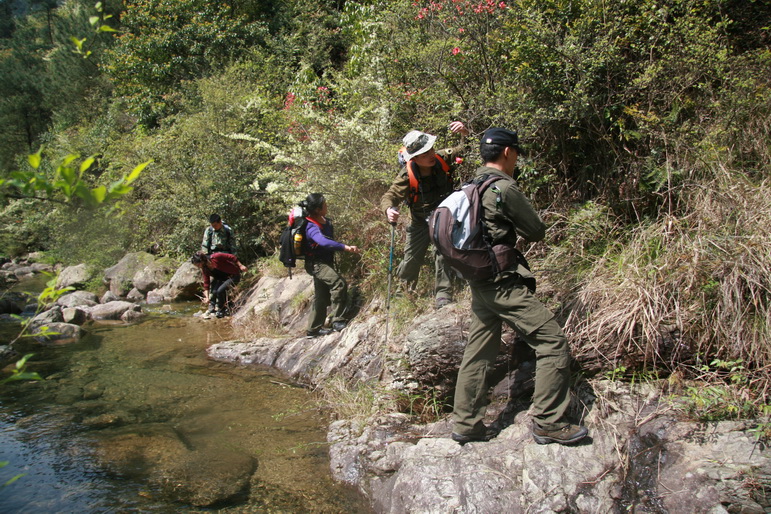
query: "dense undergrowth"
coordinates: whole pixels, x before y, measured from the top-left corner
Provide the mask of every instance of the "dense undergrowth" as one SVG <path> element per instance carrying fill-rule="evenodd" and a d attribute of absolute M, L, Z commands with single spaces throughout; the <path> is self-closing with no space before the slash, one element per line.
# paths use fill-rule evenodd
<path fill-rule="evenodd" d="M 27 166 L 26 156 L 44 146 L 42 172 L 53 179 L 57 160 L 74 152 L 95 159 L 80 177 L 94 187 L 115 182 L 140 163 L 153 160 L 110 216 L 95 214 L 79 199 L 37 194 L 36 201 L 1 183 L 0 248 L 8 257 L 39 249 L 66 265 L 85 261 L 104 268 L 126 251 L 151 249 L 182 261 L 197 248 L 209 214 L 216 211 L 236 230 L 241 258 L 249 263 L 272 256 L 289 207 L 310 192 L 325 192 L 340 239 L 363 248 L 361 256 L 341 258 L 343 272 L 360 287 L 365 299 L 385 295 L 391 233 L 377 203 L 396 171 L 396 154 L 402 135 L 415 127 L 439 135 L 439 146 L 458 143 L 446 128 L 450 120 L 464 120 L 473 135 L 457 181 L 470 177 L 479 162 L 475 141 L 492 124 L 519 129 L 525 150 L 518 171 L 518 181 L 550 226 L 546 240 L 527 249 L 544 299 L 564 321 L 574 354 L 592 372 L 655 373 L 687 379 L 705 379 L 758 406 L 740 415 L 759 415 L 769 400 L 771 353 L 769 333 L 769 171 L 771 167 L 771 92 L 769 86 L 771 2 L 763 0 L 669 0 L 665 1 L 523 0 L 516 2 L 377 0 L 350 2 L 294 0 L 282 3 L 143 0 L 133 2 L 72 0 L 56 3 L 0 1 L 0 71 L 4 77 L 0 107 L 0 181 Z M 430 273 L 424 273 L 416 295 L 430 298 Z M 431 306 L 421 301 L 398 315 L 409 317 Z M 741 380 L 732 379 L 724 363 L 741 366 Z M 396 236 L 398 258 L 405 231 L 400 227 Z"/>

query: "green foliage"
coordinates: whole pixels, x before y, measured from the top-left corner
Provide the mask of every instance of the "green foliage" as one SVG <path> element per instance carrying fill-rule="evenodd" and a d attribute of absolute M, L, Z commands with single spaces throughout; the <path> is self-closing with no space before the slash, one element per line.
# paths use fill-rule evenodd
<path fill-rule="evenodd" d="M 50 274 L 49 272 L 44 274 L 52 278 L 46 282 L 46 288 L 39 294 L 37 300 L 38 304 L 42 309 L 53 304 L 63 295 L 76 289 L 73 287 L 57 288 L 56 285 L 58 277 Z"/>
<path fill-rule="evenodd" d="M 416 417 L 419 423 L 425 424 L 437 422 L 443 418 L 447 413 L 452 411 L 452 403 L 448 399 L 439 397 L 435 389 L 431 389 L 426 391 L 411 393 L 404 393 L 397 396 L 396 400 L 399 411 L 403 412 Z"/>
<path fill-rule="evenodd" d="M 33 320 L 36 315 L 42 312 L 57 300 L 63 295 L 73 290 L 73 287 L 57 288 L 56 285 L 58 277 L 45 272 L 47 276 L 51 277 L 46 284 L 46 288 L 37 296 L 37 307 L 34 315 L 26 318 L 18 315 L 11 315 L 20 322 L 21 330 L 13 340 L 9 343 L 9 347 L 22 338 L 33 338 L 53 336 L 59 334 L 45 325 L 34 327 L 34 331 L 31 330 Z M 27 358 L 17 363 L 17 369 L 23 368 L 19 372 L 23 371 Z M 25 374 L 24 378 L 29 378 Z"/>
<path fill-rule="evenodd" d="M 2 488 L 10 485 L 19 479 L 26 475 L 26 473 L 24 473 L 16 475 L 2 484 Z M 6 466 L 11 463 L 8 461 L 0 461 L 0 468 L 2 468 Z"/>
<path fill-rule="evenodd" d="M 679 367 L 699 354 L 728 362 L 741 360 L 748 373 L 771 362 L 768 235 L 771 97 L 767 2 L 692 0 L 595 2 L 591 0 L 525 0 L 518 2 L 375 0 L 348 2 L 293 0 L 285 3 L 146 0 L 110 3 L 102 12 L 87 0 L 56 3 L 0 27 L 0 113 L 3 169 L 19 169 L 42 141 L 53 153 L 99 155 L 82 173 L 74 161 L 1 177 L 3 191 L 57 200 L 43 204 L 4 197 L 0 244 L 11 255 L 43 247 L 64 261 L 114 262 L 127 249 L 157 248 L 179 258 L 197 249 L 209 213 L 218 212 L 235 229 L 244 261 L 274 254 L 287 209 L 310 192 L 326 193 L 339 240 L 362 247 L 362 256 L 340 258 L 343 271 L 372 296 L 385 294 L 390 229 L 376 203 L 396 173 L 395 153 L 405 132 L 417 128 L 439 135 L 439 147 L 454 143 L 446 129 L 449 120 L 462 119 L 472 130 L 464 177 L 473 172 L 477 136 L 491 124 L 518 128 L 527 151 L 520 161 L 518 182 L 549 223 L 548 239 L 527 253 L 552 301 L 563 306 L 567 331 L 579 358 L 586 354 L 629 370 Z M 396 326 L 428 305 L 431 273 L 424 273 L 417 294 L 391 306 Z M 123 183 L 126 163 L 155 161 L 134 184 Z M 94 216 L 91 207 L 119 203 L 121 219 Z M 116 184 L 135 189 L 131 195 L 108 199 L 111 184 Z M 121 31 L 111 51 L 114 39 L 105 24 Z"/>
<path fill-rule="evenodd" d="M 32 170 L 11 172 L 8 179 L 0 179 L 0 192 L 5 191 L 7 195 L 43 200 L 72 202 L 87 209 L 92 209 L 99 206 L 112 203 L 122 198 L 133 190 L 132 184 L 150 161 L 138 165 L 127 175 L 107 186 L 103 185 L 91 187 L 84 174 L 89 170 L 96 160 L 95 156 L 88 157 L 77 166 L 73 163 L 80 157 L 74 154 L 66 155 L 55 168 L 49 170 L 43 165 L 42 148 L 36 153 L 28 156 L 28 162 Z"/>
<path fill-rule="evenodd" d="M 125 98 L 130 109 L 145 126 L 152 127 L 162 118 L 178 110 L 176 90 L 183 82 L 196 79 L 229 62 L 254 44 L 261 44 L 266 35 L 263 27 L 234 11 L 230 2 L 212 2 L 205 0 L 138 0 L 128 3 L 121 19 L 123 30 L 112 53 L 108 70 L 118 93 Z"/>
<path fill-rule="evenodd" d="M 0 384 L 4 384 L 15 381 L 24 380 L 42 380 L 42 377 L 36 372 L 29 372 L 27 369 L 27 361 L 35 355 L 33 354 L 27 354 L 16 362 L 14 367 L 11 371 L 10 375 L 0 380 Z"/>

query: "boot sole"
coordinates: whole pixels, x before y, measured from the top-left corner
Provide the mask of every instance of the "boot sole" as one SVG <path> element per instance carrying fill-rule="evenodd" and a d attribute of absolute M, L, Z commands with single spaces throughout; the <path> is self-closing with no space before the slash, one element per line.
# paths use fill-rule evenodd
<path fill-rule="evenodd" d="M 557 443 L 561 444 L 566 445 L 574 444 L 585 438 L 588 434 L 588 431 L 580 432 L 573 437 L 569 439 L 560 439 L 547 436 L 540 436 L 533 433 L 533 437 L 537 444 L 544 444 Z"/>

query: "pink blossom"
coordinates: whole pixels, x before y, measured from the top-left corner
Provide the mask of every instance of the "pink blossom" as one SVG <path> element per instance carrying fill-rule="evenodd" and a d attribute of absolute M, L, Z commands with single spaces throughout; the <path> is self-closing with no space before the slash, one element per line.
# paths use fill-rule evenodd
<path fill-rule="evenodd" d="M 456 157 L 455 159 L 455 163 L 458 164 L 462 164 L 463 162 L 463 158 L 461 157 Z"/>
<path fill-rule="evenodd" d="M 452 55 L 456 55 L 460 53 L 461 51 L 459 47 L 456 47 L 452 49 Z"/>

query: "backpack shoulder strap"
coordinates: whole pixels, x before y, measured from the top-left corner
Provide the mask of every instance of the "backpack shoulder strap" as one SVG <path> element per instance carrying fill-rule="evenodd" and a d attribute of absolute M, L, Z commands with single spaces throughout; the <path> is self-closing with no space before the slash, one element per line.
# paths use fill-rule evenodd
<path fill-rule="evenodd" d="M 443 170 L 445 174 L 449 176 L 450 175 L 449 170 L 450 172 L 450 168 L 446 161 L 440 156 L 437 153 L 436 157 L 437 161 L 440 165 L 441 169 Z"/>
<path fill-rule="evenodd" d="M 409 181 L 409 189 L 408 193 L 407 200 L 408 205 L 412 205 L 417 201 L 420 188 L 419 181 L 414 169 L 414 164 L 411 160 L 406 163 L 406 168 Z"/>

